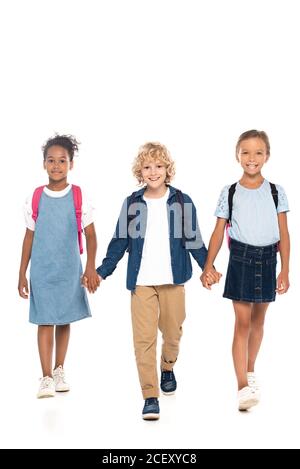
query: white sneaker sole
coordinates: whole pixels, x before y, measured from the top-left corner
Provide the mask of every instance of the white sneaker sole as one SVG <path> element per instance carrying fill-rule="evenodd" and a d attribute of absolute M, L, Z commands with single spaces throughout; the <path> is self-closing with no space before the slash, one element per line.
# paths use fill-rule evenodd
<path fill-rule="evenodd" d="M 160 418 L 160 414 L 153 413 L 149 413 L 141 416 L 145 420 L 158 420 Z"/>
<path fill-rule="evenodd" d="M 176 391 L 172 391 L 168 392 L 163 391 L 161 392 L 165 395 L 174 395 Z"/>
<path fill-rule="evenodd" d="M 254 397 L 247 400 L 242 403 L 239 404 L 238 409 L 239 410 L 247 410 L 256 405 L 260 402 L 259 401 L 258 399 Z"/>
<path fill-rule="evenodd" d="M 44 398 L 55 397 L 55 392 L 47 392 L 45 393 L 38 393 L 37 396 L 38 399 Z"/>
<path fill-rule="evenodd" d="M 70 391 L 70 387 L 69 386 L 65 386 L 65 387 L 56 388 L 55 391 L 58 392 L 66 392 Z"/>

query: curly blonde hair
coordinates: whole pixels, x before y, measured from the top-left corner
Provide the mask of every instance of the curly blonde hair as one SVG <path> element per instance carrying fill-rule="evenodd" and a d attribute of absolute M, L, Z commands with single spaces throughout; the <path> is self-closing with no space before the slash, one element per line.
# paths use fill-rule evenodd
<path fill-rule="evenodd" d="M 142 167 L 145 161 L 150 160 L 159 161 L 163 163 L 166 167 L 166 173 L 167 173 L 165 182 L 168 184 L 171 181 L 175 174 L 175 164 L 171 157 L 170 153 L 165 146 L 158 142 L 148 142 L 139 148 L 138 154 L 133 163 L 132 170 L 134 175 L 138 181 L 139 185 L 143 185 L 142 171 Z"/>

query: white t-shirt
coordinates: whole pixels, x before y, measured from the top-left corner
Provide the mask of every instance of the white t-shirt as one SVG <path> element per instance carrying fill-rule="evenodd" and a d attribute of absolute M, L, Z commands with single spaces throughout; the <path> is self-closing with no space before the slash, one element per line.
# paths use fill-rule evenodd
<path fill-rule="evenodd" d="M 84 228 L 86 227 L 94 221 L 94 208 L 84 192 L 82 190 L 82 224 Z M 24 207 L 24 211 L 25 223 L 27 228 L 33 231 L 35 230 L 35 222 L 32 217 L 32 199 L 34 190 L 31 195 L 27 197 L 25 203 Z M 69 184 L 66 188 L 60 191 L 53 191 L 44 186 L 44 191 L 48 196 L 52 197 L 56 197 L 56 198 L 65 196 L 71 189 L 73 185 Z"/>
<path fill-rule="evenodd" d="M 173 284 L 173 277 L 171 263 L 169 231 L 167 204 L 167 200 L 169 196 L 169 188 L 163 197 L 156 199 L 144 197 L 147 205 L 147 223 L 143 249 L 140 269 L 137 280 L 137 285 L 158 285 Z"/>

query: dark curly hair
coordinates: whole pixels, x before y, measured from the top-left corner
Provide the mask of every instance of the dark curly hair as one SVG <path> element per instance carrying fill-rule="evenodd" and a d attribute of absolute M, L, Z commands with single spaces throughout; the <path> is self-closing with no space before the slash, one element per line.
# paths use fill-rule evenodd
<path fill-rule="evenodd" d="M 67 150 L 69 155 L 70 161 L 72 161 L 74 156 L 74 152 L 78 152 L 78 147 L 80 143 L 81 142 L 78 142 L 74 136 L 70 135 L 63 135 L 55 134 L 55 136 L 48 139 L 44 145 L 42 147 L 44 161 L 46 160 L 47 154 L 49 148 L 56 145 L 61 147 Z"/>

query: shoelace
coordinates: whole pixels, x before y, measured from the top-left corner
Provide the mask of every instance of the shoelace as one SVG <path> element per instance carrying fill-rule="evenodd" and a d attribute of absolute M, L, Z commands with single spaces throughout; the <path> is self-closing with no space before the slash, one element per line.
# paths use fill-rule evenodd
<path fill-rule="evenodd" d="M 256 380 L 255 376 L 250 376 L 252 375 L 248 376 L 248 385 L 255 390 L 258 390 L 259 388 L 259 386 Z"/>
<path fill-rule="evenodd" d="M 162 380 L 165 381 L 165 380 L 169 381 L 173 381 L 174 379 L 174 375 L 172 371 L 163 371 L 162 374 Z"/>
<path fill-rule="evenodd" d="M 147 400 L 146 398 L 145 404 L 146 406 L 155 404 L 157 403 L 157 399 L 155 398 L 148 398 Z"/>
<path fill-rule="evenodd" d="M 64 383 L 65 383 L 65 375 L 64 371 L 62 367 L 58 367 L 54 372 L 55 379 L 58 381 L 60 381 Z"/>
<path fill-rule="evenodd" d="M 52 382 L 51 378 L 47 376 L 47 377 L 42 378 L 41 381 L 40 388 L 43 389 L 48 388 L 52 383 Z"/>
<path fill-rule="evenodd" d="M 244 398 L 244 397 L 249 395 L 249 393 L 251 394 L 255 394 L 255 390 L 249 386 L 248 386 L 244 388 L 238 392 L 238 397 L 242 399 Z"/>

